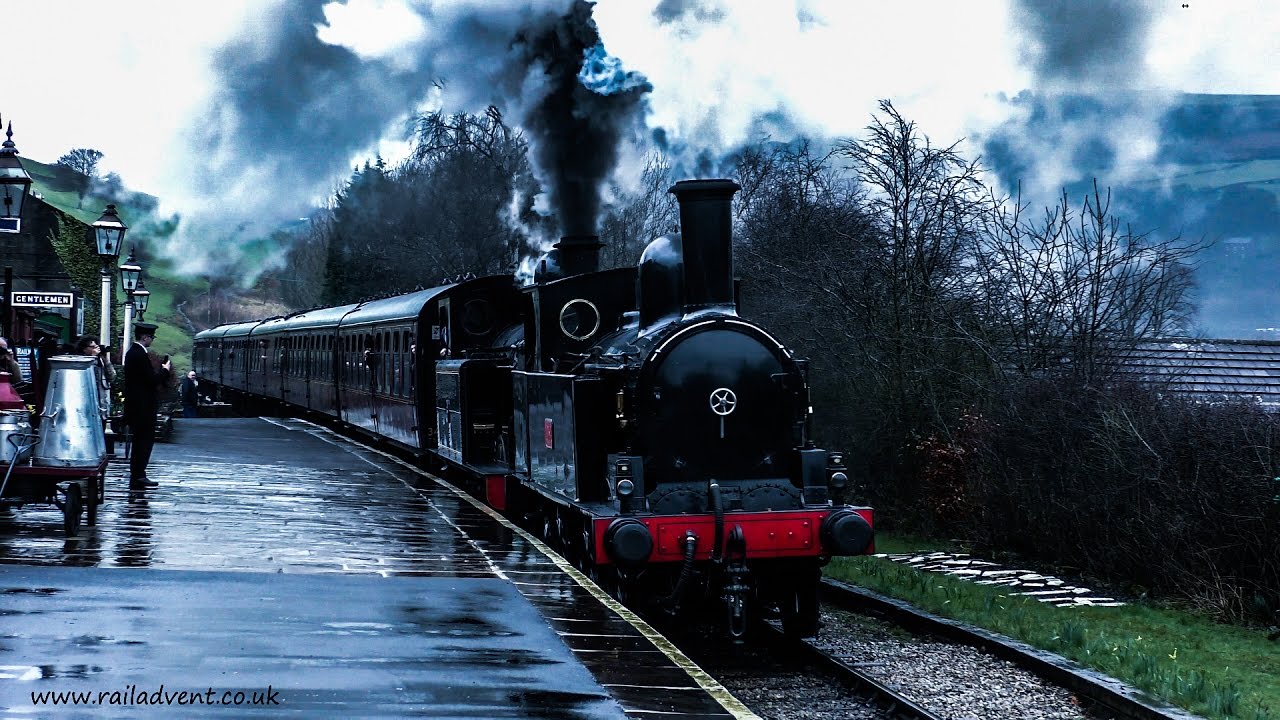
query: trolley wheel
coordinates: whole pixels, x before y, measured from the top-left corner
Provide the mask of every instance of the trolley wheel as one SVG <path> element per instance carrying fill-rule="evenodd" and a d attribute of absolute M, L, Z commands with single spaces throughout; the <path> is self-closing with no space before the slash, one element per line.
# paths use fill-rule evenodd
<path fill-rule="evenodd" d="M 77 482 L 72 482 L 66 490 L 66 499 L 63 507 L 64 515 L 64 528 L 66 536 L 72 537 L 78 534 L 80 526 L 80 515 L 83 508 L 81 485 Z"/>
<path fill-rule="evenodd" d="M 779 603 L 780 618 L 785 635 L 796 637 L 812 637 L 818 634 L 820 619 L 817 582 L 802 581 L 797 583 L 794 589 L 783 593 Z"/>

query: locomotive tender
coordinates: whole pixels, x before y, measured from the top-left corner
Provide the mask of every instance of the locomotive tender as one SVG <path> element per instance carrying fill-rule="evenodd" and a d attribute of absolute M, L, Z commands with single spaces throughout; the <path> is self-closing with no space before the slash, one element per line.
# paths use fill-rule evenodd
<path fill-rule="evenodd" d="M 817 632 L 820 570 L 831 556 L 866 554 L 872 547 L 872 510 L 846 504 L 848 478 L 841 453 L 817 449 L 808 438 L 811 412 L 805 365 L 764 329 L 739 317 L 732 263 L 731 200 L 739 185 L 729 180 L 693 180 L 675 184 L 682 233 L 650 242 L 636 267 L 597 271 L 600 243 L 595 236 L 567 236 L 539 261 L 532 284 L 520 288 L 510 275 L 471 279 L 399 296 L 210 329 L 195 336 L 194 368 L 234 402 L 283 403 L 287 412 L 323 415 L 359 433 L 391 442 L 445 468 L 489 504 L 539 533 L 611 592 L 681 611 L 720 609 L 729 633 L 740 636 L 753 612 L 777 608 L 786 631 L 805 636 Z"/>

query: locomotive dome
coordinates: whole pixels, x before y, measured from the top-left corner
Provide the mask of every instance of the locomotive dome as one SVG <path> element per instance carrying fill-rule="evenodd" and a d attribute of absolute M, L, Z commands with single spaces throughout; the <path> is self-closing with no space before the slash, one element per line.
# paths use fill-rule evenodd
<path fill-rule="evenodd" d="M 655 239 L 647 245 L 640 258 L 637 274 L 637 302 L 641 332 L 665 319 L 680 314 L 683 304 L 683 298 L 681 290 L 682 276 L 682 259 L 679 236 L 665 235 Z"/>

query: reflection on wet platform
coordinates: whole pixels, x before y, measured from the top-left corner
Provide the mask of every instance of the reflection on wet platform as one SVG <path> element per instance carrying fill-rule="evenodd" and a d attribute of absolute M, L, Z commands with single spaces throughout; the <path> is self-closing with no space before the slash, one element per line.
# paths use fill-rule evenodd
<path fill-rule="evenodd" d="M 680 712 L 692 717 L 731 717 L 725 709 L 631 625 L 602 603 L 524 536 L 451 488 L 394 459 L 297 420 L 180 420 L 174 443 L 157 444 L 149 473 L 161 485 L 138 496 L 127 489 L 127 462 L 116 460 L 108 468 L 105 502 L 93 527 L 83 524 L 77 538 L 64 539 L 60 514 L 54 509 L 25 508 L 0 514 L 0 564 L 92 568 L 150 568 L 171 571 L 206 571 L 400 579 L 405 582 L 502 578 L 537 611 L 578 660 L 619 700 L 628 715 L 645 716 L 655 712 Z M 504 631 L 439 620 L 426 606 L 406 605 L 401 612 L 405 626 L 424 637 L 500 637 Z M 335 622 L 306 631 L 317 637 L 358 637 L 388 633 L 388 629 Z M 56 672 L 93 672 L 60 667 Z"/>

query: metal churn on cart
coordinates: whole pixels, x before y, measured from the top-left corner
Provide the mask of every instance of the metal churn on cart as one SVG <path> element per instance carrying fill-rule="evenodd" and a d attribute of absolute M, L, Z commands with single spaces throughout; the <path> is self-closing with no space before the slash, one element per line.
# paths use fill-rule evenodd
<path fill-rule="evenodd" d="M 54 504 L 63 511 L 65 535 L 74 537 L 79 531 L 81 513 L 87 509 L 89 525 L 95 525 L 98 507 L 104 500 L 104 482 L 107 463 L 104 432 L 98 402 L 98 386 L 93 358 L 85 356 L 57 356 L 49 359 L 50 373 L 38 430 L 34 434 L 26 421 L 26 411 L 5 406 L 0 431 L 5 433 L 5 455 L 0 461 L 6 464 L 0 484 L 0 506 L 19 508 L 27 504 Z M 12 389 L 0 375 L 0 391 Z"/>
<path fill-rule="evenodd" d="M 56 356 L 49 359 L 51 369 L 39 431 L 39 440 L 33 455 L 33 465 L 52 467 L 90 467 L 99 465 L 106 456 L 105 436 L 100 410 L 94 358 L 86 356 Z"/>

